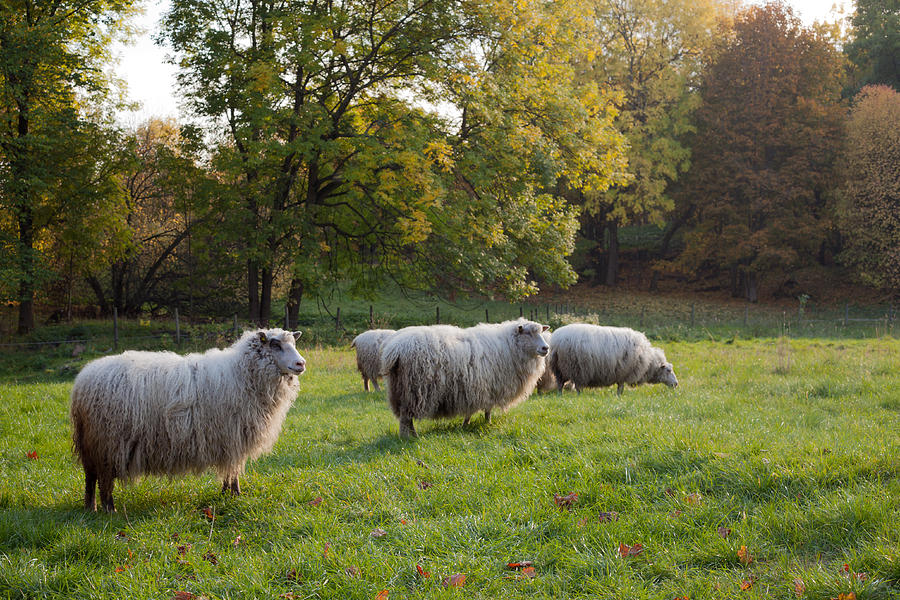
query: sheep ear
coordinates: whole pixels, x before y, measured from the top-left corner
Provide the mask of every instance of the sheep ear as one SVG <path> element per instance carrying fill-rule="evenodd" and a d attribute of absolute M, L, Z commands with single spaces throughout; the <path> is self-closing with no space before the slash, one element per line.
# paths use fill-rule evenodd
<path fill-rule="evenodd" d="M 300 330 L 292 332 L 293 337 L 295 342 L 299 340 L 302 334 L 302 331 L 298 331 Z"/>
<path fill-rule="evenodd" d="M 264 331 L 259 331 L 258 334 L 260 341 L 264 343 L 267 341 L 267 337 Z"/>
<path fill-rule="evenodd" d="M 542 332 L 545 332 L 549 330 L 551 328 L 547 325 L 543 325 L 542 328 Z"/>
<path fill-rule="evenodd" d="M 523 333 L 524 329 L 523 325 L 518 325 L 518 332 L 519 334 Z"/>

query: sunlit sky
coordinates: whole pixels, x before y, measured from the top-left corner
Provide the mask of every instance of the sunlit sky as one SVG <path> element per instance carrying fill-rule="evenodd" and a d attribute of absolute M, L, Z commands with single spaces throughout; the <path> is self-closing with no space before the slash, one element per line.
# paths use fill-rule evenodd
<path fill-rule="evenodd" d="M 158 31 L 161 16 L 169 6 L 169 0 L 145 0 L 145 13 L 138 18 L 138 24 L 144 33 L 137 37 L 132 45 L 120 49 L 119 62 L 114 72 L 126 82 L 129 99 L 140 103 L 138 111 L 119 113 L 119 120 L 125 125 L 133 125 L 152 117 L 171 117 L 177 119 L 180 115 L 174 82 L 176 69 L 165 61 L 167 49 L 154 43 L 153 38 Z M 843 8 L 847 14 L 852 10 L 852 0 L 788 0 L 796 14 L 807 24 L 824 20 L 833 21 L 838 18 L 835 9 Z"/>

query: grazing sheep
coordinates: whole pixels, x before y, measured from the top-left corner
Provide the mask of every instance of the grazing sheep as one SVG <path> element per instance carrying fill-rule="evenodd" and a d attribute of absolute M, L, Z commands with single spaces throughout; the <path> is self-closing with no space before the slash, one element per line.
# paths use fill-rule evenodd
<path fill-rule="evenodd" d="M 545 360 L 545 368 L 536 385 L 537 390 L 542 393 L 557 390 L 557 382 L 555 377 L 552 372 L 546 359 Z M 552 352 L 552 332 L 548 331 L 544 331 L 542 336 Z"/>
<path fill-rule="evenodd" d="M 401 437 L 416 437 L 413 419 L 450 417 L 464 414 L 466 425 L 474 413 L 484 410 L 486 422 L 490 422 L 491 410 L 511 407 L 531 394 L 544 367 L 544 357 L 550 349 L 540 334 L 546 327 L 534 322 L 519 319 L 498 324 L 482 324 L 466 329 L 445 325 L 406 327 L 390 337 L 382 349 L 381 375 L 386 376 L 387 395 L 392 410 L 399 421 Z"/>
<path fill-rule="evenodd" d="M 305 371 L 306 362 L 294 346 L 301 333 L 273 329 L 246 332 L 232 347 L 182 356 L 171 352 L 144 352 L 130 351 L 89 362 L 76 377 L 71 394 L 70 415 L 73 426 L 74 449 L 85 470 L 85 509 L 96 510 L 95 485 L 99 484 L 100 499 L 106 511 L 115 512 L 112 494 L 115 479 L 127 481 L 144 474 L 162 474 L 172 476 L 213 468 L 223 480 L 223 491 L 240 494 L 238 477 L 243 471 L 246 461 L 270 451 L 278 437 L 283 421 L 299 389 L 298 375 Z"/>
<path fill-rule="evenodd" d="M 381 349 L 386 339 L 396 331 L 389 329 L 372 329 L 364 332 L 355 337 L 350 346 L 356 349 L 357 367 L 362 376 L 365 391 L 369 391 L 369 381 L 371 380 L 376 391 L 381 391 L 377 380 L 380 376 L 380 365 Z"/>
<path fill-rule="evenodd" d="M 621 395 L 626 384 L 636 386 L 645 383 L 662 383 L 675 388 L 678 383 L 671 364 L 667 362 L 662 350 L 652 346 L 643 333 L 627 328 L 597 326 L 588 324 L 571 324 L 556 329 L 552 338 L 552 347 L 548 361 L 548 366 L 557 381 L 557 388 L 561 394 L 563 384 L 571 382 L 579 392 L 582 387 L 603 387 L 617 384 L 617 394 Z"/>

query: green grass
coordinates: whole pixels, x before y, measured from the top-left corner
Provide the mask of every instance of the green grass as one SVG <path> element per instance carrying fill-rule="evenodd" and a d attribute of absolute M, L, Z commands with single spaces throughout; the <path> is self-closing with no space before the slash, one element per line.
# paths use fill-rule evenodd
<path fill-rule="evenodd" d="M 151 477 L 115 491 L 119 514 L 86 514 L 81 507 L 83 474 L 71 456 L 66 408 L 71 382 L 1 384 L 0 398 L 0 598 L 172 598 L 177 590 L 211 598 L 373 598 L 383 589 L 395 598 L 795 598 L 795 580 L 803 581 L 805 599 L 828 599 L 853 591 L 858 598 L 900 598 L 900 390 L 897 373 L 900 342 L 887 338 L 862 341 L 780 340 L 663 343 L 682 385 L 674 391 L 646 385 L 617 398 L 611 389 L 535 396 L 486 426 L 478 417 L 470 428 L 457 420 L 418 423 L 419 441 L 403 442 L 382 394 L 362 392 L 351 352 L 325 348 L 302 349 L 310 367 L 274 452 L 250 465 L 238 499 L 219 495 L 219 484 L 209 475 L 172 480 Z M 535 579 L 516 579 L 507 561 L 534 560 Z M 628 559 L 618 556 L 618 543 L 643 544 L 644 552 Z M 445 590 L 440 580 L 457 572 L 467 575 L 463 588 Z M 556 507 L 553 494 L 579 494 L 571 511 Z M 745 566 L 737 555 L 744 545 L 754 560 Z M 842 574 L 843 565 L 868 576 L 863 580 Z M 600 522 L 603 511 L 618 511 L 618 521 Z M 719 526 L 732 530 L 725 539 L 717 534 Z M 214 521 L 203 515 L 204 506 L 213 509 Z M 753 581 L 750 590 L 740 591 L 741 581 Z M 417 564 L 431 575 L 422 579 Z"/>

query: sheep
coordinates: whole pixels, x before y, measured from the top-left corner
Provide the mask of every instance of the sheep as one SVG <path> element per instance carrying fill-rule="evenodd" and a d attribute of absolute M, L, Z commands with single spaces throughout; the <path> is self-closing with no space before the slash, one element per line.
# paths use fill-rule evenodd
<path fill-rule="evenodd" d="M 396 331 L 391 329 L 372 329 L 364 332 L 355 337 L 351 344 L 356 351 L 357 367 L 362 376 L 365 391 L 369 391 L 369 381 L 371 380 L 376 391 L 380 391 L 378 380 L 380 376 L 380 363 L 381 349 L 386 339 Z"/>
<path fill-rule="evenodd" d="M 536 385 L 537 390 L 542 393 L 557 389 L 557 381 L 550 368 L 546 358 L 545 361 L 545 368 Z M 544 331 L 542 336 L 552 352 L 552 332 L 548 331 Z"/>
<path fill-rule="evenodd" d="M 652 346 L 643 333 L 627 328 L 609 327 L 586 324 L 571 324 L 556 329 L 553 334 L 548 366 L 557 381 L 557 389 L 561 394 L 564 383 L 571 382 L 579 392 L 582 387 L 603 387 L 617 384 L 617 395 L 622 395 L 625 384 L 635 386 L 645 383 L 662 383 L 674 388 L 679 385 L 671 363 L 667 362 L 662 350 Z"/>
<path fill-rule="evenodd" d="M 531 394 L 544 368 L 544 357 L 550 349 L 540 334 L 548 327 L 521 318 L 497 324 L 482 324 L 465 329 L 447 325 L 417 326 L 401 329 L 387 340 L 382 350 L 381 374 L 386 377 L 386 389 L 390 406 L 399 423 L 400 437 L 417 437 L 412 419 L 464 416 L 466 425 L 475 412 L 484 411 L 486 422 L 491 423 L 491 410 L 511 408 Z"/>
<path fill-rule="evenodd" d="M 127 482 L 143 474 L 179 475 L 213 468 L 223 481 L 222 491 L 240 495 L 239 477 L 246 462 L 272 450 L 287 413 L 299 390 L 298 376 L 306 370 L 306 362 L 294 346 L 301 333 L 272 329 L 245 332 L 231 347 L 182 356 L 172 352 L 129 351 L 89 362 L 76 377 L 71 393 L 70 416 L 73 428 L 74 451 L 85 471 L 85 509 L 96 512 L 95 485 L 99 486 L 100 500 L 106 512 L 116 512 L 112 494 L 115 479 Z"/>

